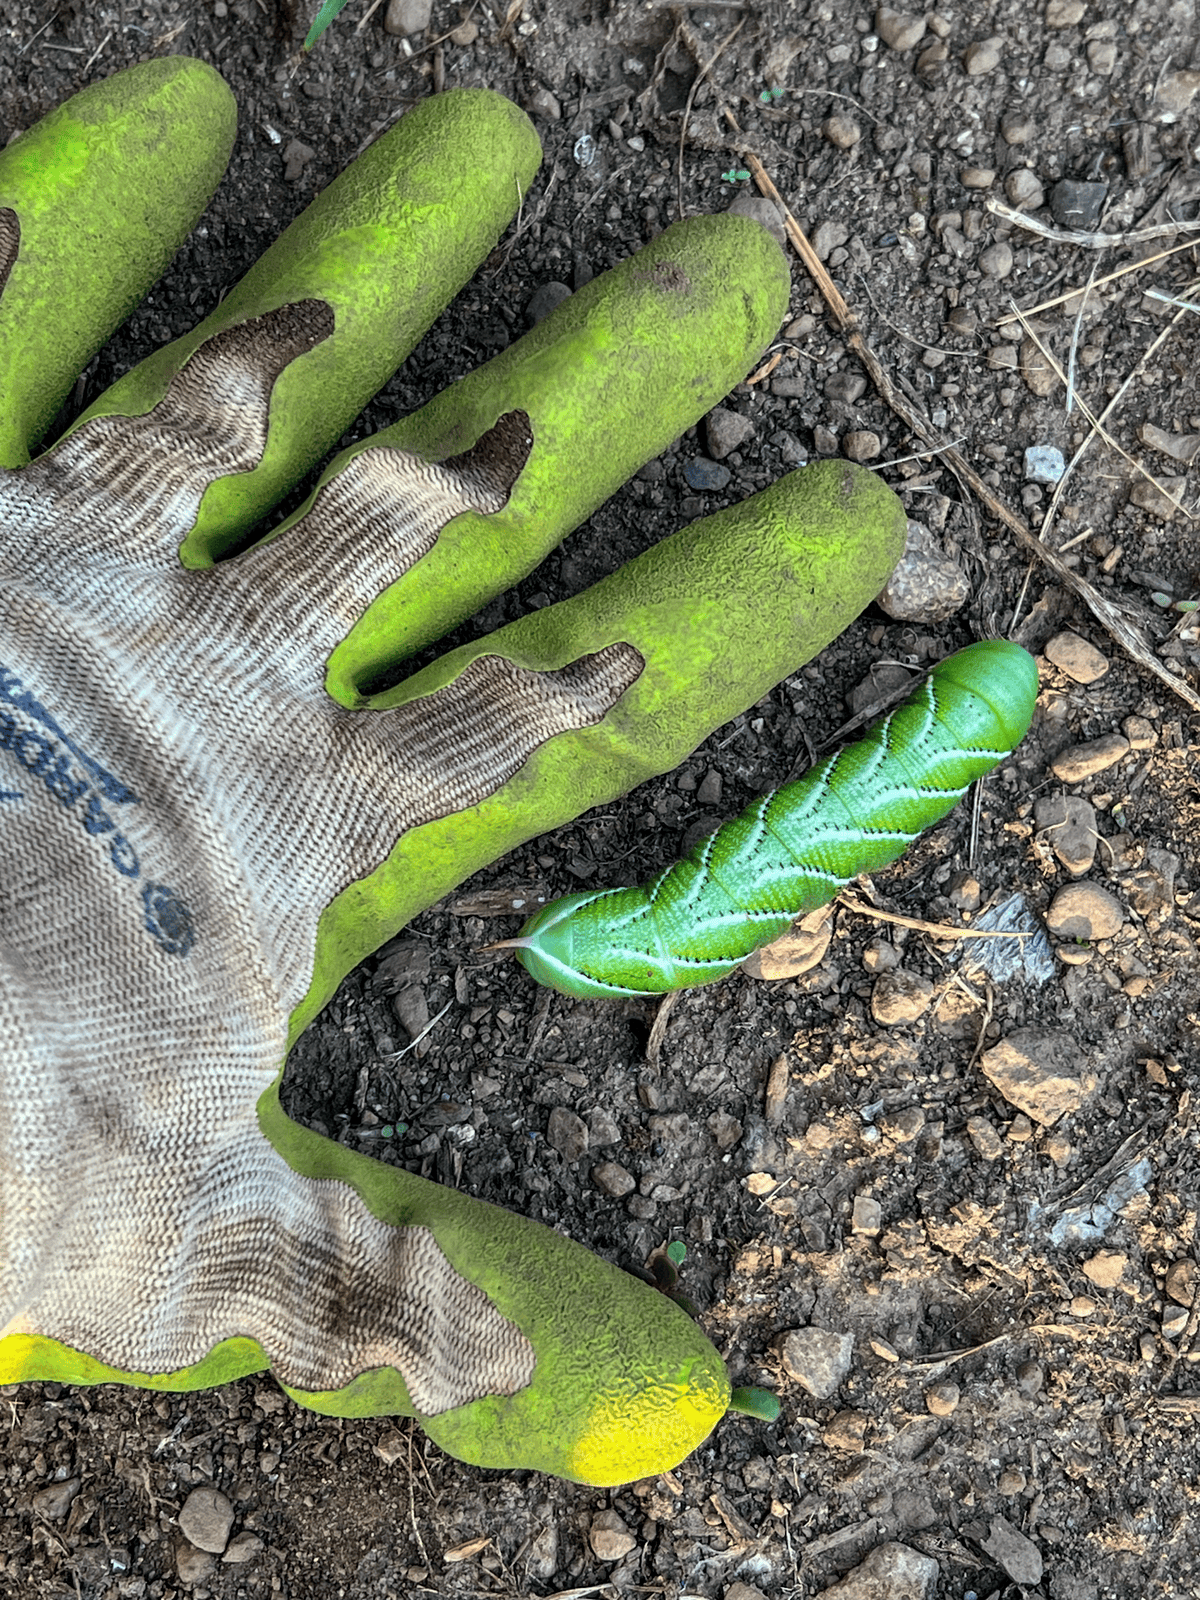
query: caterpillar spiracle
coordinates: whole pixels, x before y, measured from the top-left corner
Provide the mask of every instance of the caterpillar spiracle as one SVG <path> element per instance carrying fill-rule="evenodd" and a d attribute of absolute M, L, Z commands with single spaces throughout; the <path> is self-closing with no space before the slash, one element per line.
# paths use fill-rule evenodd
<path fill-rule="evenodd" d="M 1037 666 L 1026 650 L 1006 640 L 979 642 L 943 660 L 922 684 L 862 738 L 810 770 L 805 776 L 761 798 L 645 886 L 577 893 L 552 902 L 527 922 L 518 938 L 506 943 L 536 980 L 570 995 L 592 998 L 654 995 L 723 978 L 755 949 L 776 939 L 795 918 L 830 901 L 854 876 L 890 864 L 918 835 L 948 814 L 974 780 L 991 771 L 1023 739 L 1031 721 L 1038 688 Z"/>

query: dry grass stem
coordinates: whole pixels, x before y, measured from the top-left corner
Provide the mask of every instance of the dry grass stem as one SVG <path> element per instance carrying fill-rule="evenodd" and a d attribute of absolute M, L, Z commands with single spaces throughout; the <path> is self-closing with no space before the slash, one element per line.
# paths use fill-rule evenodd
<path fill-rule="evenodd" d="M 989 212 L 1026 230 L 1035 233 L 1051 242 L 1077 245 L 1088 248 L 1103 249 L 1138 243 L 1200 228 L 1200 219 L 1159 224 L 1112 234 L 1053 228 L 1024 213 L 1014 209 L 995 199 L 988 199 L 986 207 Z"/>

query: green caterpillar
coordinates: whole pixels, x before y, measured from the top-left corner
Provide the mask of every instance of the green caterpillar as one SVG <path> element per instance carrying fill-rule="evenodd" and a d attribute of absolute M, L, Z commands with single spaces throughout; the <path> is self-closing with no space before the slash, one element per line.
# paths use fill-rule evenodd
<path fill-rule="evenodd" d="M 975 644 L 944 660 L 922 685 L 866 735 L 801 778 L 758 800 L 646 886 L 580 893 L 554 902 L 535 915 L 509 945 L 535 979 L 564 993 L 589 998 L 658 994 L 721 979 L 755 949 L 776 939 L 796 917 L 829 902 L 851 878 L 889 864 L 923 831 L 948 814 L 973 781 L 992 770 L 1023 739 L 1032 718 L 1038 683 L 1036 664 L 1023 648 L 999 639 Z"/>

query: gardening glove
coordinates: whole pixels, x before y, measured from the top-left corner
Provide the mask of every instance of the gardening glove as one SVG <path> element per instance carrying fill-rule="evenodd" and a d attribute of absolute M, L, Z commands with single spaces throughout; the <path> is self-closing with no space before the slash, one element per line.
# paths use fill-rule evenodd
<path fill-rule="evenodd" d="M 526 338 L 389 430 L 335 458 L 302 508 L 265 539 L 256 524 L 339 436 L 493 244 L 537 167 L 536 136 L 518 108 L 482 90 L 426 100 L 335 181 L 198 328 L 122 377 L 50 451 L 25 464 L 91 354 L 162 269 L 220 179 L 235 112 L 223 80 L 197 61 L 147 62 L 86 90 L 0 154 L 0 490 L 0 1377 L 193 1389 L 269 1368 L 299 1402 L 336 1415 L 408 1414 L 461 1459 L 610 1485 L 673 1466 L 705 1437 L 731 1401 L 724 1362 L 679 1305 L 542 1226 L 343 1149 L 288 1120 L 277 1095 L 286 1050 L 348 970 L 464 877 L 526 839 L 666 769 L 833 637 L 882 584 L 903 543 L 903 515 L 889 490 L 845 462 L 799 475 L 666 543 L 576 599 L 537 612 L 380 693 L 405 658 L 522 575 L 629 475 L 711 407 L 761 353 L 787 305 L 787 265 L 767 231 L 737 216 L 686 221 L 570 299 Z"/>

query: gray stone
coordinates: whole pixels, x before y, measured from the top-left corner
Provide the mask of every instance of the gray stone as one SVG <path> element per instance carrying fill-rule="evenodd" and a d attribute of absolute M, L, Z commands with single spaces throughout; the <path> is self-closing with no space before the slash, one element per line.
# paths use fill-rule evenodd
<path fill-rule="evenodd" d="M 875 31 L 889 48 L 901 52 L 914 48 L 926 34 L 926 17 L 909 14 L 895 10 L 888 6 L 879 6 L 875 15 Z"/>
<path fill-rule="evenodd" d="M 824 385 L 824 393 L 828 399 L 847 406 L 855 405 L 866 391 L 867 380 L 860 372 L 847 370 L 833 373 Z"/>
<path fill-rule="evenodd" d="M 587 1151 L 589 1144 L 589 1131 L 582 1118 L 566 1107 L 556 1106 L 551 1111 L 548 1119 L 546 1137 L 547 1143 L 569 1163 L 576 1161 Z"/>
<path fill-rule="evenodd" d="M 178 1521 L 180 1529 L 188 1541 L 200 1550 L 219 1555 L 225 1551 L 234 1517 L 233 1508 L 226 1496 L 211 1485 L 205 1485 L 192 1490 L 180 1511 Z"/>
<path fill-rule="evenodd" d="M 1044 202 L 1044 188 L 1034 173 L 1027 168 L 1020 168 L 1010 174 L 1005 183 L 1005 193 L 1010 205 L 1017 209 L 1037 210 Z"/>
<path fill-rule="evenodd" d="M 987 247 L 981 252 L 978 262 L 980 270 L 985 276 L 999 280 L 1006 278 L 1011 274 L 1014 264 L 1014 256 L 1011 248 L 1005 241 L 999 241 Z"/>
<path fill-rule="evenodd" d="M 988 1537 L 980 1541 L 982 1549 L 994 1559 L 1013 1582 L 1024 1586 L 1033 1587 L 1041 1583 L 1044 1567 L 1042 1556 L 1036 1545 L 1002 1516 L 994 1516 L 991 1521 Z"/>
<path fill-rule="evenodd" d="M 823 220 L 817 224 L 812 233 L 810 241 L 814 251 L 821 261 L 827 261 L 834 249 L 846 244 L 850 236 L 850 229 L 846 224 L 835 220 Z"/>
<path fill-rule="evenodd" d="M 610 1509 L 598 1511 L 593 1518 L 589 1534 L 589 1542 L 594 1553 L 599 1560 L 607 1562 L 619 1561 L 633 1550 L 637 1541 L 617 1512 Z"/>
<path fill-rule="evenodd" d="M 35 1512 L 45 1520 L 50 1522 L 62 1520 L 67 1514 L 81 1486 L 81 1480 L 77 1477 L 71 1477 L 60 1482 L 54 1483 L 36 1492 L 32 1497 L 32 1505 Z"/>
<path fill-rule="evenodd" d="M 814 1326 L 810 1326 L 788 1332 L 782 1340 L 782 1360 L 786 1372 L 816 1399 L 827 1399 L 834 1395 L 849 1371 L 853 1355 L 854 1341 L 852 1334 L 842 1334 Z"/>
<path fill-rule="evenodd" d="M 964 54 L 964 66 L 968 76 L 977 76 L 987 74 L 994 70 L 1000 63 L 1004 41 L 998 36 L 993 36 L 984 40 L 971 42 Z"/>
<path fill-rule="evenodd" d="M 842 449 L 847 458 L 858 463 L 864 463 L 878 457 L 882 450 L 882 441 L 875 432 L 867 430 L 851 430 L 845 434 L 842 440 Z"/>
<path fill-rule="evenodd" d="M 1065 462 L 1062 452 L 1056 447 L 1044 445 L 1035 445 L 1027 448 L 1024 453 L 1024 469 L 1026 480 L 1049 486 L 1057 484 L 1065 473 Z"/>
<path fill-rule="evenodd" d="M 940 1570 L 937 1561 L 897 1541 L 875 1547 L 862 1563 L 838 1582 L 821 1592 L 820 1600 L 933 1600 Z"/>
<path fill-rule="evenodd" d="M 636 1186 L 636 1180 L 625 1168 L 617 1163 L 609 1161 L 600 1163 L 592 1170 L 592 1179 L 601 1191 L 615 1198 L 619 1198 L 631 1193 Z"/>
<path fill-rule="evenodd" d="M 432 0 L 389 0 L 383 27 L 387 33 L 394 36 L 406 36 L 422 32 L 429 26 L 432 12 Z"/>
<path fill-rule="evenodd" d="M 862 139 L 862 130 L 857 121 L 851 117 L 844 114 L 836 114 L 826 119 L 821 126 L 821 131 L 826 140 L 836 148 L 844 150 L 852 148 Z"/>
<path fill-rule="evenodd" d="M 225 1564 L 246 1564 L 257 1558 L 265 1548 L 264 1541 L 257 1535 L 248 1531 L 244 1531 L 233 1538 L 224 1553 L 222 1559 Z"/>
<path fill-rule="evenodd" d="M 1106 183 L 1061 179 L 1052 186 L 1049 196 L 1050 209 L 1055 221 L 1062 227 L 1075 230 L 1092 231 L 1097 228 L 1109 188 Z"/>
<path fill-rule="evenodd" d="M 935 535 L 921 523 L 909 520 L 905 552 L 878 598 L 879 607 L 895 620 L 930 623 L 944 620 L 962 608 L 970 591 L 969 581 L 957 561 L 946 555 Z"/>
<path fill-rule="evenodd" d="M 728 468 L 705 457 L 696 457 L 684 467 L 684 476 L 687 483 L 693 489 L 708 491 L 718 491 L 726 487 L 731 480 L 732 474 Z"/>
<path fill-rule="evenodd" d="M 216 1565 L 215 1557 L 210 1553 L 198 1549 L 186 1540 L 180 1540 L 175 1553 L 177 1574 L 181 1583 L 188 1587 L 194 1588 L 206 1583 L 213 1575 Z"/>
<path fill-rule="evenodd" d="M 571 296 L 572 292 L 569 286 L 557 281 L 549 281 L 538 288 L 531 297 L 526 307 L 526 317 L 530 325 L 534 326 L 541 322 L 560 304 Z"/>
<path fill-rule="evenodd" d="M 717 406 L 708 414 L 705 425 L 706 437 L 710 456 L 717 461 L 721 461 L 740 445 L 753 433 L 754 425 L 750 418 L 723 406 Z"/>

